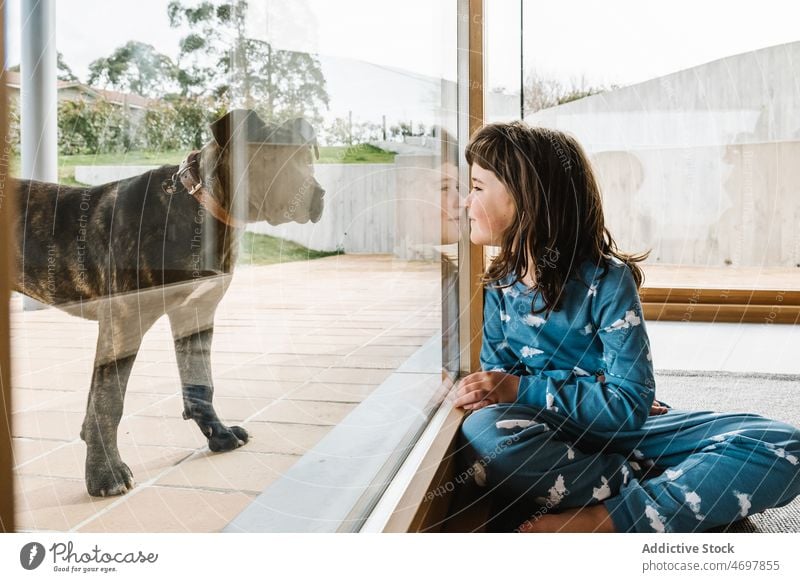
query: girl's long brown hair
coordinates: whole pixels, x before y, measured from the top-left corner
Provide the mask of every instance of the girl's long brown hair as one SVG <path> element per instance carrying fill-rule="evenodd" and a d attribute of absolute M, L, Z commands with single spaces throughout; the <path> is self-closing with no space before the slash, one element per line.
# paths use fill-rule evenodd
<path fill-rule="evenodd" d="M 485 125 L 472 136 L 465 153 L 468 164 L 474 163 L 494 173 L 513 198 L 516 205 L 516 220 L 503 235 L 501 251 L 483 275 L 481 280 L 484 285 L 492 285 L 508 275 L 513 275 L 512 282 L 522 279 L 527 273 L 531 264 L 535 265 L 535 287 L 544 299 L 544 307 L 532 313 L 559 311 L 563 302 L 563 290 L 569 279 L 586 259 L 603 267 L 602 278 L 608 273 L 608 259 L 615 257 L 625 263 L 632 272 L 638 289 L 642 284 L 645 276 L 637 263 L 646 259 L 651 251 L 636 255 L 622 253 L 605 225 L 600 191 L 589 160 L 579 143 L 572 136 L 556 130 L 530 126 L 521 121 Z"/>

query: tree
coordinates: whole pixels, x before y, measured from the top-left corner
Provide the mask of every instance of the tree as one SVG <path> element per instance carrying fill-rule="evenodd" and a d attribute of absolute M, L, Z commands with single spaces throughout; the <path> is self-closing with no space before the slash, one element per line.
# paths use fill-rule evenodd
<path fill-rule="evenodd" d="M 559 97 L 563 92 L 561 84 L 556 80 L 542 76 L 536 70 L 530 70 L 526 78 L 524 89 L 524 109 L 526 113 L 531 113 L 557 105 Z"/>
<path fill-rule="evenodd" d="M 290 117 L 303 116 L 313 123 L 321 123 L 320 107 L 328 107 L 329 99 L 318 59 L 307 53 L 276 49 L 268 42 L 247 36 L 246 25 L 248 1 L 240 0 L 218 4 L 207 1 L 191 7 L 185 6 L 178 0 L 171 0 L 167 9 L 171 28 L 187 27 L 189 32 L 180 42 L 179 71 L 178 79 L 182 95 L 215 95 L 228 107 L 245 107 L 255 109 L 268 121 L 279 121 Z"/>
<path fill-rule="evenodd" d="M 176 84 L 176 68 L 171 59 L 155 50 L 153 46 L 136 41 L 129 41 L 124 45 L 118 48 L 107 58 L 101 58 L 94 61 L 89 65 L 90 75 L 88 81 L 90 85 L 99 83 L 120 91 L 131 92 L 148 97 L 160 97 Z"/>
<path fill-rule="evenodd" d="M 349 119 L 342 117 L 337 117 L 330 124 L 323 126 L 322 137 L 325 144 L 330 145 L 348 145 L 361 144 L 382 139 L 382 128 L 379 124 L 370 122 L 359 122 L 351 123 Z"/>
<path fill-rule="evenodd" d="M 79 82 L 78 77 L 73 72 L 64 59 L 63 54 L 59 51 L 57 51 L 57 79 L 61 81 L 72 82 Z M 9 71 L 16 72 L 20 72 L 20 64 L 8 68 Z"/>
<path fill-rule="evenodd" d="M 615 84 L 608 87 L 589 85 L 584 75 L 578 80 L 572 79 L 570 88 L 564 87 L 559 81 L 544 76 L 534 70 L 530 70 L 526 76 L 524 102 L 525 113 L 530 113 L 570 102 L 618 88 Z"/>
<path fill-rule="evenodd" d="M 57 69 L 58 73 L 57 76 L 58 80 L 62 81 L 71 82 L 79 82 L 78 78 L 73 72 L 64 59 L 63 55 L 59 50 L 57 53 Z"/>
<path fill-rule="evenodd" d="M 129 119 L 120 108 L 103 100 L 93 101 L 77 100 L 79 101 L 62 101 L 58 108 L 58 133 L 59 153 L 66 155 L 85 153 L 92 154 L 128 151 L 137 147 L 137 137 Z"/>

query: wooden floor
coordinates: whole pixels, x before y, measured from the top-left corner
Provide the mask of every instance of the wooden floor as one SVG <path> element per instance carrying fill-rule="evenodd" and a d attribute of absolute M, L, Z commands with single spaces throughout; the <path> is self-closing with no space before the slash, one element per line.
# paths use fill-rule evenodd
<path fill-rule="evenodd" d="M 311 448 L 431 337 L 441 333 L 441 266 L 436 263 L 399 261 L 387 256 L 352 255 L 272 266 L 239 268 L 217 312 L 212 354 L 216 408 L 224 422 L 245 426 L 252 438 L 243 448 L 224 454 L 211 453 L 195 423 L 183 420 L 179 381 L 168 321 L 163 317 L 146 335 L 130 378 L 118 440 L 123 459 L 131 467 L 138 485 L 122 497 L 100 499 L 87 496 L 83 475 L 85 446 L 79 437 L 92 370 L 98 324 L 54 310 L 20 311 L 20 298 L 11 303 L 13 437 L 17 526 L 21 531 L 146 532 L 217 532 Z"/>
<path fill-rule="evenodd" d="M 735 268 L 661 265 L 644 264 L 645 280 L 641 293 L 645 319 L 653 321 L 705 321 L 796 324 L 800 321 L 800 268 L 752 267 Z"/>
<path fill-rule="evenodd" d="M 664 265 L 644 263 L 646 279 L 645 283 L 647 287 L 702 288 L 735 289 L 744 290 L 777 289 L 800 291 L 800 267 L 791 268 L 775 267 L 715 267 Z"/>
<path fill-rule="evenodd" d="M 644 285 L 640 291 L 645 319 L 653 321 L 680 321 L 771 323 L 794 324 L 800 323 L 800 266 L 790 267 L 744 267 L 671 265 L 646 262 L 641 264 L 645 274 Z M 484 259 L 487 265 L 499 250 L 495 247 L 485 247 Z"/>

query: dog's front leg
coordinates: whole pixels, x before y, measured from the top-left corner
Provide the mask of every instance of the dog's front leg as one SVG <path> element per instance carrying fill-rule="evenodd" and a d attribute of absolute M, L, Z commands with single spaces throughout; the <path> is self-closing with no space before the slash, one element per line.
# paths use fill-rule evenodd
<path fill-rule="evenodd" d="M 249 438 L 247 431 L 241 427 L 224 425 L 217 416 L 212 403 L 214 393 L 210 358 L 213 333 L 213 311 L 204 313 L 204 317 L 200 320 L 196 309 L 186 309 L 169 312 L 178 366 L 183 388 L 183 418 L 194 420 L 208 440 L 209 449 L 216 452 L 233 450 L 245 444 Z"/>
<path fill-rule="evenodd" d="M 87 445 L 85 472 L 86 486 L 90 495 L 102 497 L 123 494 L 132 489 L 134 484 L 132 472 L 120 457 L 117 442 L 117 433 L 122 414 L 128 379 L 141 343 L 141 338 L 151 325 L 147 324 L 142 330 L 140 318 L 125 317 L 119 312 L 113 317 L 100 318 L 98 341 L 94 367 L 86 414 L 81 431 L 81 437 Z"/>

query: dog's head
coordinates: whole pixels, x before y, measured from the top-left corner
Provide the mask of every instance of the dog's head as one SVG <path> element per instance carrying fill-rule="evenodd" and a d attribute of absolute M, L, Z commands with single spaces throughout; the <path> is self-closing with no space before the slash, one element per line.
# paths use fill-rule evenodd
<path fill-rule="evenodd" d="M 324 190 L 315 179 L 313 166 L 314 156 L 318 159 L 318 148 L 313 127 L 303 118 L 291 119 L 279 125 L 266 124 L 253 110 L 233 110 L 211 124 L 210 128 L 213 138 L 203 149 L 201 157 L 201 176 L 221 202 L 231 210 L 233 215 L 250 222 L 267 220 L 272 226 L 293 221 L 301 223 L 318 222 L 322 214 Z"/>

